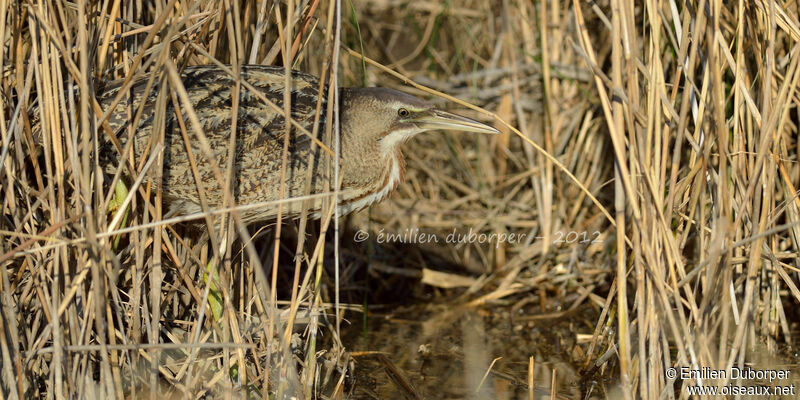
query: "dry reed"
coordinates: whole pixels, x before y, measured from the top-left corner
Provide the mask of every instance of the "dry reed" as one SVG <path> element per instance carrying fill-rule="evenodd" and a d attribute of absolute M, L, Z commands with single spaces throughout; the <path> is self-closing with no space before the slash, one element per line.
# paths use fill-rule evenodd
<path fill-rule="evenodd" d="M 340 297 L 340 288 L 351 283 L 354 263 L 390 279 L 411 277 L 438 289 L 440 298 L 461 306 L 525 310 L 532 320 L 562 317 L 581 307 L 592 309 L 597 317 L 577 360 L 588 380 L 600 373 L 617 377 L 623 397 L 659 398 L 669 392 L 684 398 L 693 380 L 672 381 L 664 376 L 668 367 L 728 369 L 753 363 L 759 339 L 773 353 L 796 338 L 800 247 L 798 103 L 800 21 L 797 2 L 755 1 L 533 2 L 522 0 L 427 2 L 388 0 L 153 2 L 5 1 L 0 9 L 0 110 L 0 327 L 1 398 L 54 397 L 175 397 L 344 398 L 352 391 L 353 355 L 341 344 L 342 321 L 362 311 L 358 296 Z M 197 230 L 163 217 L 160 188 L 145 178 L 162 170 L 157 137 L 148 159 L 123 161 L 112 181 L 105 182 L 95 156 L 99 136 L 111 135 L 92 93 L 103 80 L 151 78 L 170 82 L 159 102 L 183 102 L 178 70 L 189 64 L 228 64 L 233 75 L 243 63 L 287 65 L 323 77 L 324 84 L 398 86 L 442 104 L 448 100 L 473 109 L 473 117 L 492 122 L 505 133 L 494 139 L 443 133 L 422 135 L 406 145 L 409 173 L 393 198 L 343 221 L 330 213 L 319 224 L 305 219 L 275 226 L 267 241 L 237 222 L 236 210 L 199 215 L 211 228 L 205 241 Z M 422 232 L 445 240 L 452 232 L 465 240 L 416 246 L 409 253 L 382 259 L 364 242 L 360 261 L 352 263 L 340 249 L 352 227 L 372 234 Z M 118 179 L 130 184 L 129 217 L 109 209 Z M 526 354 L 529 385 L 556 374 Z M 523 239 L 481 243 L 468 233 L 515 235 Z M 425 262 L 430 253 L 463 269 L 440 271 Z M 203 138 L 189 111 L 184 137 Z M 380 357 L 400 383 L 409 380 L 387 356 Z M 403 390 L 410 398 L 422 396 L 409 382 Z M 44 135 L 38 143 L 31 135 L 37 123 Z M 219 165 L 220 176 L 230 176 L 232 165 Z M 328 131 L 327 142 L 335 151 L 335 131 Z M 297 239 L 287 245 L 286 229 Z M 405 269 L 409 261 L 423 271 Z"/>

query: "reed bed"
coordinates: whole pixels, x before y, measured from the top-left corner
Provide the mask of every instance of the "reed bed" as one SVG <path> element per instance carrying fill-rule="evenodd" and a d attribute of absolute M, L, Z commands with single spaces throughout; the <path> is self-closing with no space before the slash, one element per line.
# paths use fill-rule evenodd
<path fill-rule="evenodd" d="M 467 309 L 512 310 L 541 325 L 589 311 L 593 319 L 579 328 L 569 358 L 584 381 L 601 382 L 583 395 L 634 398 L 688 397 L 686 388 L 699 382 L 666 378 L 668 367 L 719 370 L 763 364 L 760 353 L 785 354 L 797 338 L 800 268 L 798 85 L 800 74 L 798 3 L 791 1 L 620 2 L 352 0 L 88 2 L 5 0 L 0 8 L 0 146 L 0 357 L 1 398 L 150 397 L 355 398 L 360 356 L 341 340 L 373 306 L 410 306 L 427 300 Z M 107 134 L 93 94 L 104 82 L 155 76 L 179 92 L 178 71 L 185 66 L 211 63 L 284 65 L 322 77 L 326 85 L 396 87 L 494 125 L 504 133 L 494 138 L 446 133 L 425 133 L 406 144 L 407 179 L 390 199 L 348 218 L 289 221 L 264 227 L 241 225 L 235 212 L 197 216 L 217 221 L 220 231 L 165 218 L 160 187 L 152 183 L 163 166 L 157 151 L 147 160 L 127 160 L 118 177 L 132 192 L 122 196 L 98 163 L 97 138 Z M 556 378 L 549 367 L 536 363 L 532 348 L 513 354 L 530 360 L 516 390 L 487 389 L 465 378 L 465 392 L 481 398 L 534 398 L 533 383 Z M 380 353 L 394 385 L 405 398 L 441 398 L 436 391 L 421 391 L 391 362 L 391 353 Z M 465 360 L 487 357 L 466 353 Z"/>

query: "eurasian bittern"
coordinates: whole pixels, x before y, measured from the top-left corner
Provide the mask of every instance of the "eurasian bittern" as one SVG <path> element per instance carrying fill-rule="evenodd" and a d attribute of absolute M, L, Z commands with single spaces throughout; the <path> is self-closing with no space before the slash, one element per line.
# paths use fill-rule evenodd
<path fill-rule="evenodd" d="M 435 129 L 457 130 L 497 134 L 496 129 L 471 119 L 437 109 L 427 102 L 399 91 L 385 88 L 341 88 L 339 109 L 341 137 L 339 210 L 342 215 L 362 209 L 387 197 L 403 179 L 405 160 L 400 151 L 401 144 L 418 133 Z M 268 100 L 282 110 L 285 86 L 284 69 L 270 66 L 248 65 L 241 68 L 241 79 L 250 85 L 242 85 L 239 100 L 232 188 L 235 202 L 239 206 L 280 200 L 281 167 L 285 133 L 285 117 L 263 101 Z M 193 154 L 209 208 L 223 208 L 223 187 L 200 143 L 193 135 L 187 109 L 181 104 L 180 115 L 185 121 L 184 128 L 191 139 L 188 146 L 183 139 L 177 113 L 167 101 L 162 190 L 170 215 L 183 215 L 201 212 L 201 204 L 188 150 Z M 218 66 L 196 66 L 186 68 L 182 76 L 182 82 L 218 165 L 223 170 L 227 164 L 232 118 L 232 93 L 235 80 Z M 307 169 L 312 168 L 310 194 L 318 194 L 334 188 L 330 164 L 323 170 L 323 157 L 331 158 L 309 135 L 295 131 L 290 136 L 285 174 L 284 199 L 306 195 Z M 124 148 L 129 136 L 127 127 L 141 101 L 145 102 L 143 114 L 134 133 L 133 153 L 137 161 L 151 144 L 155 134 L 153 126 L 158 85 L 145 96 L 146 79 L 133 84 L 126 98 L 116 106 L 108 121 Z M 319 96 L 319 80 L 314 76 L 292 71 L 291 118 L 308 131 L 312 132 Z M 245 208 L 240 212 L 243 222 L 249 223 L 274 219 L 277 213 L 277 204 L 257 208 Z M 107 111 L 120 88 L 117 84 L 102 91 L 98 99 L 103 109 Z M 116 166 L 119 154 L 107 140 L 101 147 L 101 160 Z M 301 201 L 284 204 L 283 215 L 296 217 L 301 211 Z M 317 196 L 308 208 L 312 217 L 320 217 L 323 201 Z M 317 138 L 323 137 L 325 120 L 321 117 Z M 310 152 L 315 155 L 313 165 L 309 166 Z M 327 107 L 323 100 L 323 118 Z"/>

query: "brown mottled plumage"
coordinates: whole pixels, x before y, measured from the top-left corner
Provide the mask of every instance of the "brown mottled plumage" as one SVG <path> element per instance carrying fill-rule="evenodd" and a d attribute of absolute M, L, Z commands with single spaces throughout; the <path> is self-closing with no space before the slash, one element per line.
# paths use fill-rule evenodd
<path fill-rule="evenodd" d="M 340 92 L 341 150 L 340 172 L 342 177 L 339 205 L 341 214 L 356 211 L 384 198 L 401 182 L 405 163 L 399 148 L 400 144 L 417 133 L 432 129 L 451 129 L 491 133 L 498 133 L 495 129 L 469 119 L 438 110 L 422 100 L 395 90 L 382 88 L 341 88 Z M 283 117 L 242 84 L 239 102 L 233 188 L 236 204 L 243 205 L 280 200 L 281 159 L 285 130 Z M 232 115 L 231 95 L 234 85 L 232 77 L 216 66 L 187 67 L 182 76 L 182 81 L 218 164 L 223 171 L 227 163 Z M 200 200 L 184 142 L 172 103 L 168 100 L 167 105 L 162 188 L 170 215 L 184 215 L 201 211 Z M 133 121 L 133 113 L 143 100 L 145 107 L 134 136 L 133 153 L 138 163 L 154 137 L 153 120 L 158 86 L 145 96 L 146 79 L 134 84 L 107 121 L 125 147 L 128 136 L 127 124 Z M 331 174 L 323 169 L 321 159 L 332 158 L 305 134 L 293 132 L 290 139 L 284 199 L 302 196 L 307 192 L 305 187 L 310 151 L 315 154 L 311 186 L 311 194 L 324 193 Z M 293 71 L 291 99 L 292 118 L 311 133 L 316 112 L 319 83 L 315 76 Z M 284 69 L 270 66 L 246 65 L 241 68 L 241 78 L 282 109 L 284 92 Z M 192 129 L 185 108 L 180 107 L 209 206 L 216 209 L 223 206 L 223 190 Z M 276 204 L 240 211 L 245 223 L 270 220 L 277 214 Z M 107 140 L 102 142 L 100 160 L 107 169 L 115 167 L 119 159 L 119 152 Z M 99 94 L 98 99 L 103 109 L 108 110 L 120 87 L 112 83 Z M 295 216 L 301 211 L 300 201 L 284 205 L 284 215 Z M 313 218 L 321 215 L 322 199 L 313 200 L 310 208 Z M 325 133 L 325 119 L 321 117 L 318 138 Z M 322 110 L 327 110 L 323 99 Z"/>

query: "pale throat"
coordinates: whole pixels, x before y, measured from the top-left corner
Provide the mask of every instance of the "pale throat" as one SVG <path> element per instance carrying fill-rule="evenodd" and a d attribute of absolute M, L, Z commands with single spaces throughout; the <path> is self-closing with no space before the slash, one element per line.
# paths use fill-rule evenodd
<path fill-rule="evenodd" d="M 380 149 L 383 157 L 388 157 L 392 155 L 397 151 L 399 151 L 399 146 L 415 135 L 424 131 L 416 126 L 412 125 L 402 130 L 396 130 L 385 135 L 380 141 Z"/>
<path fill-rule="evenodd" d="M 385 135 L 379 142 L 379 151 L 382 167 L 378 179 L 373 180 L 373 184 L 363 190 L 355 190 L 343 196 L 340 201 L 339 210 L 340 216 L 358 211 L 387 198 L 402 182 L 405 171 L 405 160 L 400 150 L 401 144 L 424 130 L 412 125 L 404 129 L 396 130 Z"/>

